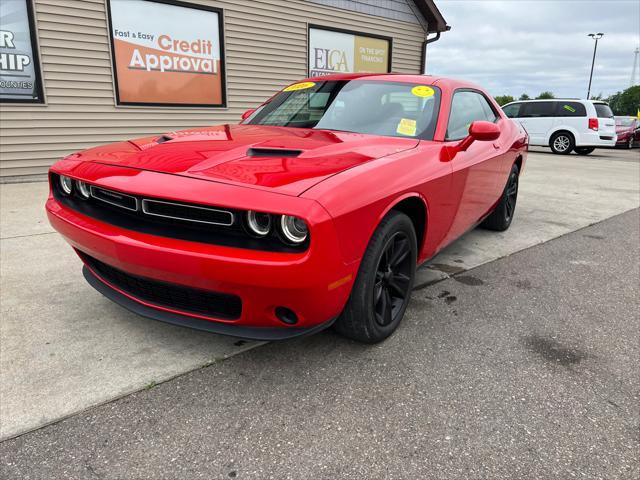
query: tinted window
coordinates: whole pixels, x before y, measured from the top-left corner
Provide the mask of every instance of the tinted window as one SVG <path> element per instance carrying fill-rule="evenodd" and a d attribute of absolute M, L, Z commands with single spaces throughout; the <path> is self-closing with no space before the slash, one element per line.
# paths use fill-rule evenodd
<path fill-rule="evenodd" d="M 447 140 L 454 140 L 466 137 L 471 123 L 475 121 L 485 121 L 494 122 L 497 118 L 484 96 L 476 92 L 470 91 L 460 91 L 455 93 L 452 102 L 451 109 L 447 131 Z"/>
<path fill-rule="evenodd" d="M 613 118 L 614 116 L 612 111 L 610 108 L 607 104 L 595 103 L 594 106 L 596 110 L 597 116 L 597 117 L 602 118 Z"/>
<path fill-rule="evenodd" d="M 550 117 L 554 116 L 556 102 L 532 102 L 523 104 L 520 115 L 520 117 L 526 118 L 535 117 Z"/>
<path fill-rule="evenodd" d="M 586 110 L 585 106 L 581 103 L 577 102 L 559 102 L 558 104 L 559 106 L 557 116 L 564 117 L 586 117 Z"/>
<path fill-rule="evenodd" d="M 297 86 L 281 92 L 250 117 L 245 123 L 252 124 L 321 129 L 400 137 L 413 137 L 432 140 L 437 120 L 441 92 L 438 87 L 405 83 L 361 80 L 343 81 L 317 81 L 297 84 Z"/>
<path fill-rule="evenodd" d="M 521 105 L 522 104 L 512 104 L 507 106 L 503 107 L 504 112 L 508 118 L 518 118 Z"/>

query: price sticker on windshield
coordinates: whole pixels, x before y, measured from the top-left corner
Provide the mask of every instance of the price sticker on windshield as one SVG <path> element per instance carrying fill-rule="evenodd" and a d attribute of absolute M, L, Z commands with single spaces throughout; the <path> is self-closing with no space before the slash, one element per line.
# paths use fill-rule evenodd
<path fill-rule="evenodd" d="M 428 97 L 432 97 L 435 93 L 434 89 L 428 86 L 422 85 L 418 86 L 416 86 L 412 88 L 411 93 L 416 96 L 424 98 Z"/>
<path fill-rule="evenodd" d="M 396 131 L 399 134 L 409 136 L 416 136 L 416 120 L 402 118 L 398 124 Z"/>
<path fill-rule="evenodd" d="M 316 85 L 315 82 L 303 82 L 295 84 L 289 86 L 285 88 L 284 89 L 285 92 L 294 91 L 312 88 Z"/>

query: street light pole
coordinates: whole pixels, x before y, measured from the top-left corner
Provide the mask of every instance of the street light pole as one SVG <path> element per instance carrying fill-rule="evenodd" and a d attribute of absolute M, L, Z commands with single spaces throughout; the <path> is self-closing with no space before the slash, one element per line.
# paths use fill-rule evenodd
<path fill-rule="evenodd" d="M 587 97 L 586 99 L 588 100 L 590 99 L 590 95 L 592 80 L 595 61 L 598 42 L 598 40 L 602 38 L 605 34 L 601 32 L 593 34 L 595 33 L 588 34 L 588 36 L 592 38 L 595 42 L 593 57 L 592 62 L 590 75 L 589 82 Z"/>

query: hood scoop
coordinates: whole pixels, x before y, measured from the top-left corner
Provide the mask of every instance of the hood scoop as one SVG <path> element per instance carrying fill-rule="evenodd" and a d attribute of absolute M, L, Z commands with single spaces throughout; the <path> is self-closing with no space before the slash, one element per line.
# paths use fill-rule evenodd
<path fill-rule="evenodd" d="M 252 157 L 278 157 L 280 158 L 285 157 L 294 158 L 299 156 L 302 152 L 302 150 L 291 149 L 275 148 L 270 148 L 252 147 L 247 150 L 247 156 Z"/>
<path fill-rule="evenodd" d="M 163 135 L 159 137 L 158 137 L 156 141 L 156 143 L 161 144 L 174 139 L 171 137 L 167 135 Z"/>

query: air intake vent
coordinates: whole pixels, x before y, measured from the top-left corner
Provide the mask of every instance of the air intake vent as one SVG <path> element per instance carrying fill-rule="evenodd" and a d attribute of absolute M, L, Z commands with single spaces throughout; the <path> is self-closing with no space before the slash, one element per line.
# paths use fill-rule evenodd
<path fill-rule="evenodd" d="M 295 157 L 299 156 L 303 152 L 300 150 L 287 149 L 269 148 L 253 148 L 249 148 L 246 155 L 253 157 Z"/>
<path fill-rule="evenodd" d="M 164 143 L 168 141 L 173 140 L 173 138 L 167 135 L 161 135 L 155 142 L 159 144 Z"/>

